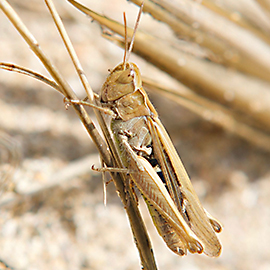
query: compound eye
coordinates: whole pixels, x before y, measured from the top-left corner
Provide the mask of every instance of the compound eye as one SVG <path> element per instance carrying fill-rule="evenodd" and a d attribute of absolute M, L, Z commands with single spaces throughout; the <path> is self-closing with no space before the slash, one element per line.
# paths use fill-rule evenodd
<path fill-rule="evenodd" d="M 122 71 L 120 75 L 117 80 L 118 83 L 123 84 L 128 84 L 132 82 L 134 78 L 134 72 L 131 71 L 133 70 L 127 69 L 123 71 Z"/>

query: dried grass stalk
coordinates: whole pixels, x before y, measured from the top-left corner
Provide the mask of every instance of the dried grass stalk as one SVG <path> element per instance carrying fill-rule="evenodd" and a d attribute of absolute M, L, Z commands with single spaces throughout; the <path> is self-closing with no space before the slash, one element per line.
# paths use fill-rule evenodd
<path fill-rule="evenodd" d="M 226 112 L 230 114 L 229 118 L 235 117 L 241 125 L 230 124 L 222 117 L 219 122 L 226 129 L 267 150 L 265 143 L 269 141 L 270 123 L 270 94 L 269 90 L 270 52 L 270 47 L 259 35 L 269 42 L 269 35 L 264 32 L 267 26 L 263 27 L 261 22 L 259 30 L 250 21 L 246 20 L 246 26 L 254 30 L 254 32 L 226 18 L 215 12 L 213 5 L 211 10 L 192 1 L 156 1 L 144 1 L 144 11 L 149 13 L 157 19 L 162 21 L 170 26 L 178 36 L 181 32 L 181 37 L 190 42 L 197 42 L 201 47 L 203 52 L 209 52 L 206 56 L 202 57 L 197 54 L 192 54 L 179 46 L 177 48 L 168 42 L 163 40 L 162 35 L 157 37 L 138 31 L 133 51 L 160 69 L 166 72 L 200 96 L 203 96 L 215 102 L 217 107 L 221 105 L 225 106 Z M 84 8 L 84 12 L 98 22 L 103 28 L 107 28 L 118 35 L 124 37 L 124 29 L 121 24 L 94 12 L 88 8 Z M 120 46 L 124 46 L 123 39 L 116 36 L 103 35 L 115 42 Z M 142 0 L 131 0 L 138 5 L 142 4 Z M 128 36 L 131 37 L 132 29 L 128 29 Z M 219 115 L 224 114 L 224 110 L 220 110 Z M 204 109 L 210 109 L 206 103 Z M 229 12 L 222 9 L 228 16 Z M 256 134 L 261 134 L 256 140 Z M 261 34 L 257 35 L 253 32 Z"/>
<path fill-rule="evenodd" d="M 142 266 L 146 269 L 157 269 L 150 241 L 146 229 L 139 211 L 135 196 L 129 185 L 125 185 L 127 181 L 125 174 L 114 173 L 110 173 L 115 183 L 118 192 L 127 213 L 135 240 L 141 259 Z M 79 100 L 65 79 L 49 58 L 43 51 L 37 41 L 27 28 L 6 0 L 0 0 L 0 7 L 36 55 L 37 56 L 53 78 L 58 90 L 69 100 Z M 102 159 L 106 166 L 119 168 L 121 167 L 118 161 L 120 158 L 115 156 L 116 150 L 115 152 L 111 144 L 106 144 L 100 135 L 91 119 L 82 105 L 75 103 L 71 103 L 90 136 L 98 149 Z M 94 95 L 74 51 L 60 19 L 51 0 L 45 0 L 46 3 L 55 21 L 61 35 L 65 40 L 65 44 L 70 54 L 84 86 L 91 102 L 93 100 Z M 38 77 L 34 72 L 16 67 L 20 72 L 31 76 Z M 104 124 L 101 114 L 97 111 L 97 115 L 100 125 Z M 102 131 L 107 132 L 105 124 Z M 45 78 L 40 79 L 47 83 Z M 8 65 L 2 64 L 4 66 L 8 69 Z M 109 148 L 112 152 L 108 151 Z"/>

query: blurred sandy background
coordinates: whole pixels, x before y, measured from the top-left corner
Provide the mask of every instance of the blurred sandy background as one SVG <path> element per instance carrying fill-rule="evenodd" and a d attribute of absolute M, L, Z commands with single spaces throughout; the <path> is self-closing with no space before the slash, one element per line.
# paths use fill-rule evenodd
<path fill-rule="evenodd" d="M 140 269 L 138 254 L 132 238 L 126 215 L 112 183 L 107 188 L 107 207 L 103 203 L 103 189 L 100 175 L 91 171 L 92 163 L 99 167 L 99 160 L 97 152 L 72 109 L 66 110 L 61 96 L 50 88 L 30 78 L 0 70 L 0 129 L 14 139 L 22 152 L 21 164 L 14 176 L 14 184 L 19 193 L 29 194 L 21 197 L 10 192 L 2 195 L 0 203 L 1 208 L 0 223 L 0 257 L 16 269 L 40 270 L 55 269 L 59 270 L 96 269 Z M 263 270 L 270 269 L 270 253 L 269 249 L 270 235 L 270 166 L 270 154 L 259 149 L 197 117 L 172 102 L 153 94 L 150 97 L 182 158 L 202 203 L 209 212 L 220 220 L 224 226 L 224 231 L 220 234 L 223 250 L 221 256 L 215 260 L 202 255 L 189 255 L 183 258 L 177 257 L 168 249 L 157 234 L 141 198 L 140 203 L 152 241 L 159 269 L 180 269 L 191 270 L 204 269 Z M 84 68 L 94 90 L 98 92 L 108 73 L 108 68 L 112 68 L 122 60 L 123 51 L 102 38 L 98 26 L 76 10 L 67 1 L 57 0 L 56 5 L 63 19 Z M 82 89 L 43 1 L 33 0 L 22 1 L 9 0 L 39 42 L 74 88 L 80 97 L 84 97 Z M 1 11 L 0 13 L 0 61 L 16 63 L 47 75 L 45 70 Z M 138 10 L 136 6 L 123 0 L 85 0 L 81 2 L 99 12 L 121 21 L 123 11 L 127 12 L 128 24 L 133 26 Z M 164 31 L 164 37 L 174 39 L 170 30 L 157 22 L 153 21 L 149 15 L 144 15 L 139 28 L 154 34 L 158 31 Z M 139 58 L 132 56 L 131 60 L 139 64 L 143 74 L 153 78 L 158 77 L 164 82 L 173 84 L 166 75 L 161 74 Z M 56 182 L 60 184 L 48 189 L 48 186 Z M 29 193 L 41 190 L 31 197 Z"/>

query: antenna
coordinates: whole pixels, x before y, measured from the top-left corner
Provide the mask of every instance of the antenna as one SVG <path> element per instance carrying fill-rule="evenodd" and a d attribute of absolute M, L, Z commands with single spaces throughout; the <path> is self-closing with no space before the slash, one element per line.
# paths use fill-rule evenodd
<path fill-rule="evenodd" d="M 125 32 L 124 36 L 125 44 L 125 50 L 123 60 L 123 67 L 125 70 L 125 66 L 127 58 L 128 47 L 127 32 L 127 26 L 126 15 L 124 11 L 123 15 L 124 23 Z"/>
<path fill-rule="evenodd" d="M 125 35 L 125 50 L 123 62 L 124 67 L 125 67 L 125 63 L 127 62 L 130 56 L 134 44 L 136 31 L 137 31 L 140 19 L 143 9 L 144 2 L 142 2 L 136 21 L 134 28 L 133 34 L 131 40 L 129 48 L 128 49 L 127 32 L 127 26 L 125 13 L 122 15 L 124 15 L 124 19 Z"/>

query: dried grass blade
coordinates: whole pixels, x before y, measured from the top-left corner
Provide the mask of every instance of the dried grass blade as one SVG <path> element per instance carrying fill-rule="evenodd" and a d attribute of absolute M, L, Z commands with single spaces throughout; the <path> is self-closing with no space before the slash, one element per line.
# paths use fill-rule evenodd
<path fill-rule="evenodd" d="M 159 20 L 163 20 L 167 24 L 177 33 L 199 44 L 208 48 L 212 51 L 227 65 L 234 67 L 239 70 L 270 82 L 269 72 L 270 74 L 270 50 L 269 45 L 262 40 L 237 25 L 213 12 L 193 1 L 184 0 L 179 3 L 163 0 L 145 1 L 145 11 L 151 13 L 151 15 Z M 131 0 L 139 6 L 142 0 Z M 232 55 L 228 57 L 228 53 L 232 53 Z"/>
<path fill-rule="evenodd" d="M 238 0 L 237 3 L 232 0 L 222 0 L 221 4 L 217 4 L 214 0 L 205 0 L 201 2 L 205 7 L 226 18 L 236 24 L 252 32 L 269 43 L 270 42 L 269 37 L 270 25 L 269 14 L 268 16 L 267 12 L 264 7 L 260 5 L 259 1 L 250 1 L 242 0 Z"/>
<path fill-rule="evenodd" d="M 254 127 L 250 126 L 237 118 L 232 112 L 223 106 L 206 99 L 194 93 L 193 93 L 182 85 L 182 88 L 180 87 L 176 90 L 168 88 L 164 85 L 159 84 L 147 78 L 143 77 L 143 84 L 148 90 L 156 92 L 157 91 L 162 95 L 169 99 L 177 103 L 206 120 L 221 127 L 230 132 L 255 145 L 265 151 L 270 151 L 270 135 L 269 135 Z"/>
<path fill-rule="evenodd" d="M 252 77 L 246 76 L 238 72 L 233 72 L 225 67 L 208 61 L 205 59 L 201 59 L 178 50 L 169 44 L 150 35 L 137 31 L 135 46 L 133 51 L 169 74 L 196 92 L 207 97 L 243 113 L 247 115 L 260 125 L 265 130 L 270 132 L 270 100 L 269 83 Z M 107 27 L 121 36 L 124 32 L 124 27 L 119 24 L 101 15 L 89 13 L 88 15 L 92 14 L 94 19 L 102 25 Z M 123 41 L 115 37 L 117 45 L 125 46 Z M 227 93 L 233 96 L 233 99 L 229 100 L 224 99 Z M 258 102 L 256 97 L 261 97 Z M 219 78 L 226 78 L 226 80 L 222 80 Z M 128 34 L 130 37 L 131 28 Z M 112 40 L 114 37 L 109 36 Z"/>
<path fill-rule="evenodd" d="M 55 82 L 44 76 L 34 71 L 24 67 L 14 64 L 2 62 L 0 62 L 0 69 L 18 73 L 29 76 L 42 82 L 46 84 L 56 90 L 60 93 L 63 94 L 62 90 L 61 89 Z"/>
<path fill-rule="evenodd" d="M 0 0 L 0 7 L 14 26 L 30 47 L 39 59 L 62 90 L 62 91 L 68 99 L 72 99 L 77 100 L 77 97 L 59 71 L 53 64 L 47 55 L 43 51 L 37 41 L 24 24 L 20 18 L 6 0 Z M 99 150 L 103 158 L 106 163 L 110 163 L 110 158 L 103 140 L 84 108 L 81 105 L 73 104 L 72 105 L 79 116 L 86 129 Z"/>

